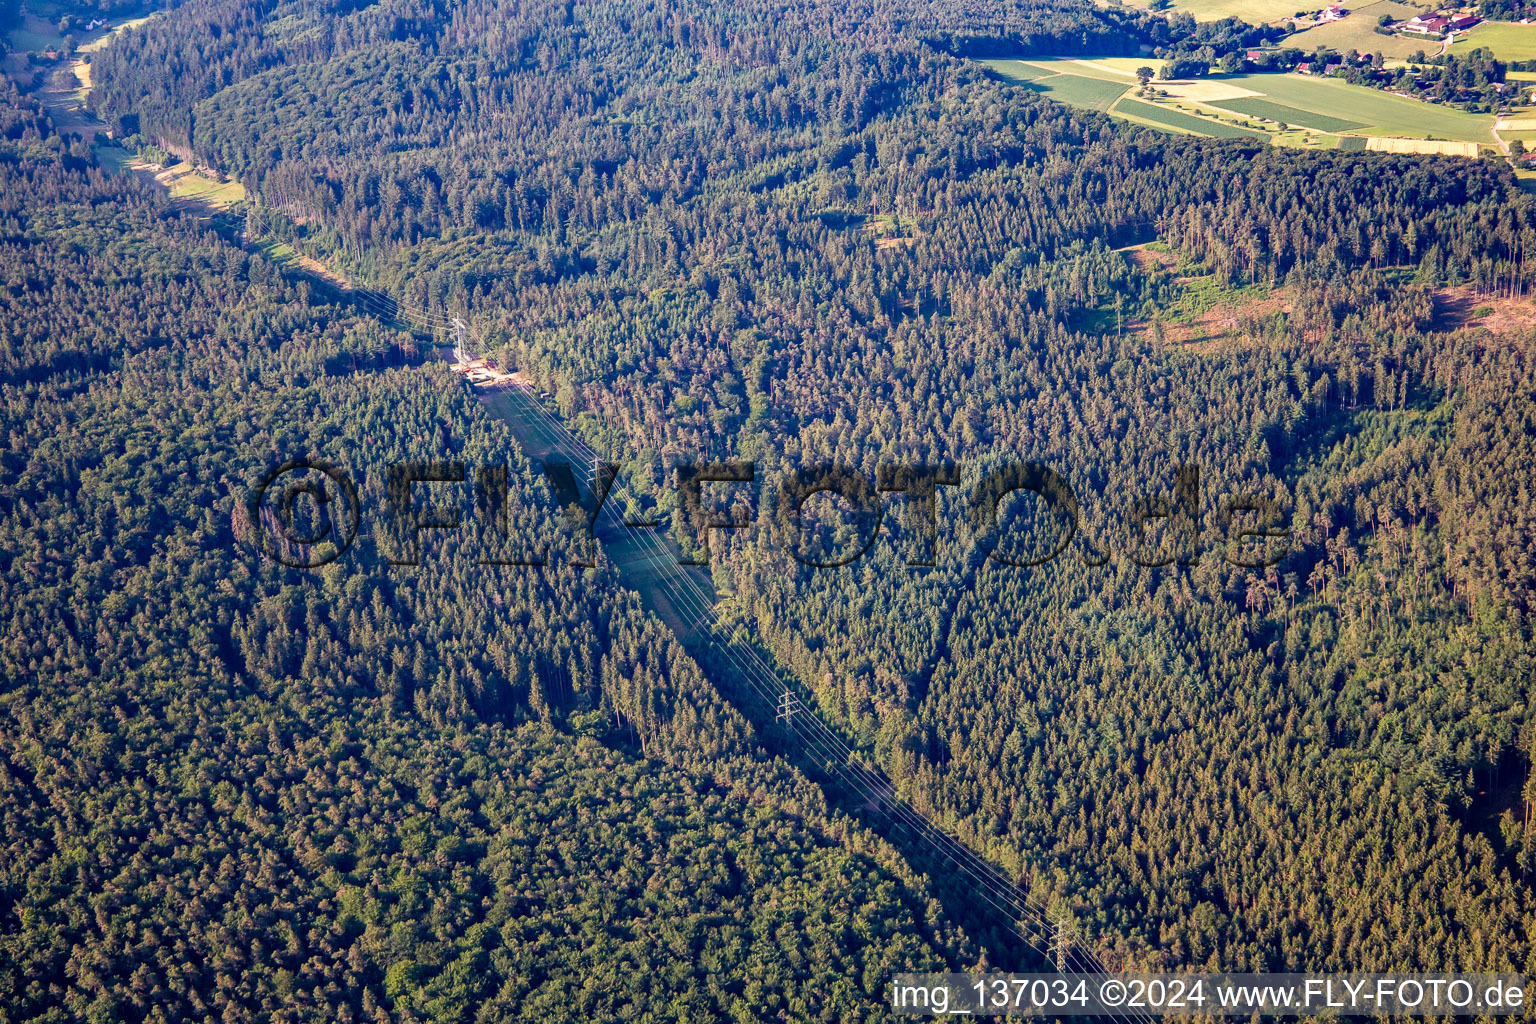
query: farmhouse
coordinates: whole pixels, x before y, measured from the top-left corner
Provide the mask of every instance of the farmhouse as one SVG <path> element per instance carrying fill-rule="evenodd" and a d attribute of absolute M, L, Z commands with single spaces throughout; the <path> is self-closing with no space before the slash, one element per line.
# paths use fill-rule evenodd
<path fill-rule="evenodd" d="M 1422 35 L 1442 36 L 1450 24 L 1449 19 L 1438 14 L 1427 17 L 1418 14 L 1404 26 L 1404 31 Z"/>
<path fill-rule="evenodd" d="M 1340 20 L 1348 14 L 1347 10 L 1339 5 L 1335 4 L 1329 6 L 1323 10 L 1318 21 L 1324 22 L 1328 22 Z"/>
<path fill-rule="evenodd" d="M 1476 15 L 1467 14 L 1452 18 L 1449 24 L 1449 28 L 1453 31 L 1462 31 L 1471 27 L 1479 23 L 1480 19 Z"/>

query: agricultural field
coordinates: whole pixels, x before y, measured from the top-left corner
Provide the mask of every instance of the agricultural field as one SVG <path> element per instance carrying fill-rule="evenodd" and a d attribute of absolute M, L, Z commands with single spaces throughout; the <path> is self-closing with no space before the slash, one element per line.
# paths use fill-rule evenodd
<path fill-rule="evenodd" d="M 1056 101 L 1106 112 L 1127 90 L 1136 87 L 1134 68 L 1148 64 L 1145 60 L 1112 58 L 1105 60 L 987 60 L 981 62 L 1001 76 L 1043 94 Z M 1110 60 L 1124 60 L 1132 66 L 1129 70 L 1118 70 Z"/>
<path fill-rule="evenodd" d="M 1265 118 L 1290 125 L 1298 125 L 1329 133 L 1357 132 L 1369 127 L 1363 123 L 1305 110 L 1279 103 L 1261 96 L 1212 101 L 1212 105 L 1239 113 Z"/>
<path fill-rule="evenodd" d="M 1116 105 L 1115 110 L 1155 124 L 1172 126 L 1190 134 L 1200 134 L 1218 138 L 1235 138 L 1244 137 L 1265 138 L 1268 134 L 1260 130 L 1245 128 L 1225 122 L 1198 117 L 1162 106 L 1126 97 Z"/>
<path fill-rule="evenodd" d="M 1416 139 L 1394 138 L 1373 138 L 1367 139 L 1366 151 L 1402 154 L 1433 155 L 1444 155 L 1468 157 L 1475 157 L 1479 155 L 1481 147 L 1476 143 L 1439 140 L 1435 141 Z"/>
<path fill-rule="evenodd" d="M 1387 142 L 1368 144 L 1366 139 L 1440 140 L 1463 144 L 1434 150 L 1473 154 L 1480 147 L 1493 145 L 1494 116 L 1473 114 L 1327 78 L 1288 74 L 1217 75 L 1190 81 L 1154 82 L 1155 96 L 1138 98 L 1134 69 L 1159 63 L 1139 58 L 1062 59 L 1034 58 L 1027 60 L 993 60 L 983 62 L 997 74 L 1058 101 L 1106 112 L 1133 122 L 1179 133 L 1225 138 L 1243 137 L 1268 138 L 1273 144 L 1301 148 L 1341 148 L 1351 151 L 1403 151 L 1427 147 Z"/>
<path fill-rule="evenodd" d="M 983 59 L 978 62 L 987 67 L 996 74 L 1017 84 L 1034 81 L 1055 75 L 1059 73 L 1022 60 L 1004 59 Z"/>
<path fill-rule="evenodd" d="M 1458 38 L 1451 48 L 1452 54 L 1463 54 L 1480 47 L 1492 50 L 1496 58 L 1506 61 L 1536 60 L 1536 24 L 1526 25 L 1514 23 L 1486 22 L 1472 28 Z"/>
<path fill-rule="evenodd" d="M 1436 52 L 1439 44 L 1432 40 L 1378 34 L 1375 30 L 1381 15 L 1389 15 L 1395 20 L 1408 19 L 1421 12 L 1421 7 L 1385 0 L 1349 8 L 1350 12 L 1345 18 L 1306 29 L 1288 38 L 1283 44 L 1311 52 L 1324 47 L 1340 54 L 1352 49 L 1362 53 L 1382 53 L 1385 57 L 1406 58 L 1419 51 Z"/>
<path fill-rule="evenodd" d="M 1108 81 L 1068 74 L 1063 74 L 1030 82 L 1030 86 L 1055 100 L 1077 106 L 1106 111 L 1125 93 L 1128 87 L 1125 83 Z"/>
<path fill-rule="evenodd" d="M 1459 141 L 1491 143 L 1492 115 L 1477 115 L 1348 83 L 1337 79 L 1288 74 L 1231 76 L 1228 81 L 1263 94 L 1268 99 L 1301 112 L 1314 120 L 1320 116 L 1357 122 L 1367 126 L 1358 133 L 1370 136 L 1429 137 Z M 1295 123 L 1310 127 L 1306 120 L 1297 119 Z"/>
<path fill-rule="evenodd" d="M 1252 90 L 1274 107 L 1269 108 L 1286 124 L 1337 134 L 1343 131 L 1367 136 L 1441 139 L 1491 144 L 1492 115 L 1476 115 L 1332 79 L 1288 74 L 1230 76 L 1226 81 Z M 1215 105 L 1261 116 L 1273 116 L 1254 109 L 1245 109 L 1251 101 L 1215 101 Z M 1341 129 L 1341 122 L 1362 126 Z"/>
<path fill-rule="evenodd" d="M 1159 62 L 1152 57 L 1136 58 L 1114 57 L 1086 58 L 1047 58 L 986 59 L 979 62 L 1001 76 L 1020 82 L 1037 82 L 1054 77 L 1071 76 L 1132 86 L 1136 85 L 1135 70 L 1143 66 L 1156 68 Z"/>
<path fill-rule="evenodd" d="M 1300 11 L 1317 9 L 1321 4 L 1314 5 L 1311 1 L 1299 4 L 1292 0 L 1288 3 L 1283 0 L 1173 0 L 1172 9 L 1188 13 L 1200 21 L 1215 21 L 1231 17 L 1239 18 L 1250 23 L 1272 23 L 1292 18 Z M 1132 6 L 1147 7 L 1147 0 L 1131 0 Z"/>

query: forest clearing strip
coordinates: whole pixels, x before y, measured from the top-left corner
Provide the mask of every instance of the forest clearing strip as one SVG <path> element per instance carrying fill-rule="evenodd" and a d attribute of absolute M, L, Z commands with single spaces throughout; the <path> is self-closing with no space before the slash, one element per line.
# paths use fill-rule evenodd
<path fill-rule="evenodd" d="M 872 767 L 811 708 L 792 696 L 793 681 L 768 663 L 771 657 L 750 639 L 745 646 L 735 637 L 725 641 L 716 635 L 715 595 L 706 569 L 676 565 L 675 547 L 652 531 L 627 528 L 612 505 L 605 505 L 611 524 L 603 529 L 605 546 L 617 541 L 615 564 L 621 576 L 673 630 L 683 648 L 720 680 L 733 682 L 741 708 L 767 736 L 778 732 L 788 742 L 783 751 L 809 775 L 831 780 L 851 796 L 843 808 L 870 827 L 869 815 L 880 815 L 888 825 L 874 830 L 920 864 L 960 874 L 935 873 L 935 878 L 962 882 L 972 912 L 1000 915 L 1014 934 L 1043 957 L 1056 941 L 1056 926 L 1046 919 L 1044 907 L 1020 890 L 984 857 L 937 826 L 898 795 L 882 771 Z M 495 409 L 520 438 L 539 434 L 532 450 L 565 455 L 567 464 L 581 465 L 596 455 L 526 389 L 504 391 Z M 1106 967 L 1090 950 L 1073 945 L 1066 954 L 1068 969 L 1095 974 Z M 780 727 L 786 703 L 774 704 L 782 686 L 782 698 L 799 717 Z M 771 723 L 765 717 L 778 707 L 780 715 Z M 750 696 L 741 689 L 743 683 L 757 692 Z"/>

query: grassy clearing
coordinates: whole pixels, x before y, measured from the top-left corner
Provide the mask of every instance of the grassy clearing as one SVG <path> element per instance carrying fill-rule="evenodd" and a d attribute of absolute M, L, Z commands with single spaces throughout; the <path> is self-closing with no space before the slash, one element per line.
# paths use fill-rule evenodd
<path fill-rule="evenodd" d="M 1324 132 L 1339 133 L 1363 129 L 1368 125 L 1278 103 L 1264 98 L 1241 98 L 1230 100 L 1213 101 L 1212 105 L 1239 113 L 1265 118 L 1290 125 L 1302 126 Z"/>
<path fill-rule="evenodd" d="M 270 239 L 266 239 L 256 243 L 253 247 L 274 264 L 285 267 L 299 267 L 297 251 L 286 243 Z"/>
<path fill-rule="evenodd" d="M 1125 98 L 1116 107 L 1116 111 L 1131 114 L 1141 119 L 1217 138 L 1266 137 L 1263 132 L 1225 123 L 1201 118 L 1134 99 Z"/>
<path fill-rule="evenodd" d="M 1379 52 L 1388 57 L 1406 58 L 1421 50 L 1433 53 L 1438 47 L 1438 43 L 1420 38 L 1407 38 L 1377 34 L 1375 30 L 1380 17 L 1387 14 L 1397 20 L 1410 18 L 1419 13 L 1421 8 L 1388 0 L 1350 8 L 1350 14 L 1343 19 L 1309 28 L 1288 38 L 1283 45 L 1296 47 L 1310 53 L 1322 47 L 1341 53 L 1353 48 L 1359 52 Z"/>
<path fill-rule="evenodd" d="M 245 199 L 245 188 L 238 182 L 219 182 L 200 174 L 188 163 L 182 162 L 155 174 L 156 180 L 167 187 L 172 198 L 183 200 L 221 210 Z"/>
<path fill-rule="evenodd" d="M 1285 315 L 1288 311 L 1283 293 L 1254 285 L 1224 286 L 1206 267 L 1175 252 L 1148 246 L 1127 252 L 1138 268 L 1153 281 L 1159 296 L 1155 306 L 1143 306 L 1124 320 L 1124 331 L 1151 336 L 1154 341 L 1199 351 L 1227 342 L 1242 341 L 1246 324 Z M 1115 306 L 1109 304 L 1096 310 L 1093 324 L 1102 333 L 1118 330 Z"/>
<path fill-rule="evenodd" d="M 156 15 L 151 14 L 128 20 L 108 30 L 103 31 L 101 35 L 78 47 L 78 52 L 96 52 L 105 48 L 115 36 L 128 29 L 140 26 L 151 20 Z"/>
<path fill-rule="evenodd" d="M 55 24 L 29 13 L 22 18 L 20 23 L 7 34 L 7 41 L 12 51 L 42 51 L 50 49 L 62 50 L 63 44 L 63 37 Z"/>
<path fill-rule="evenodd" d="M 1512 23 L 1486 22 L 1474 27 L 1458 38 L 1451 48 L 1452 54 L 1463 54 L 1479 47 L 1491 49 L 1498 59 L 1508 61 L 1536 60 L 1536 24 L 1524 25 Z"/>
<path fill-rule="evenodd" d="M 13 51 L 41 51 L 49 49 L 63 50 L 64 35 L 57 30 L 57 17 L 52 21 L 46 20 L 35 13 L 29 13 L 6 36 L 7 41 Z M 130 20 L 110 28 L 99 28 L 90 32 L 79 29 L 70 33 L 78 44 L 76 48 L 77 52 L 95 52 L 105 47 L 114 35 L 127 28 L 142 24 L 155 15 L 151 14 Z"/>
<path fill-rule="evenodd" d="M 1214 310 L 1237 311 L 1269 297 L 1268 291 L 1256 285 L 1223 287 L 1214 276 L 1182 278 L 1176 295 L 1172 302 L 1162 308 L 1161 315 L 1167 324 L 1187 324 L 1199 321 Z"/>
<path fill-rule="evenodd" d="M 123 173 L 131 170 L 136 161 L 136 157 L 120 146 L 115 144 L 99 147 L 95 149 L 98 162 L 108 173 Z"/>
<path fill-rule="evenodd" d="M 344 275 L 325 264 L 297 250 L 287 243 L 266 237 L 256 242 L 254 247 L 276 265 L 301 272 L 343 290 L 351 290 L 356 286 Z"/>

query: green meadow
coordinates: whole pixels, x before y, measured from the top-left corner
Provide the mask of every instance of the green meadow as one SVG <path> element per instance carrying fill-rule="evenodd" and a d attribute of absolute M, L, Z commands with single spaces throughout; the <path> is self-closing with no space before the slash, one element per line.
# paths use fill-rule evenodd
<path fill-rule="evenodd" d="M 1335 79 L 1291 74 L 1223 76 L 1222 81 L 1260 93 L 1271 101 L 1305 113 L 1354 122 L 1366 126 L 1358 134 L 1411 138 L 1433 138 L 1491 144 L 1492 115 L 1475 115 L 1456 109 L 1399 96 Z"/>
<path fill-rule="evenodd" d="M 55 22 L 44 19 L 35 10 L 26 14 L 6 33 L 6 41 L 13 51 L 39 51 L 51 48 L 63 49 L 65 34 L 59 31 Z M 149 20 L 154 14 L 147 14 L 110 27 L 100 27 L 89 32 L 80 27 L 69 34 L 77 41 L 77 49 L 81 52 L 91 52 L 103 48 L 114 34 L 126 28 L 140 25 Z"/>
<path fill-rule="evenodd" d="M 1450 49 L 1453 54 L 1462 54 L 1480 47 L 1491 49 L 1498 59 L 1508 61 L 1536 60 L 1536 24 L 1526 25 L 1510 23 L 1486 22 L 1473 28 L 1457 39 Z"/>
<path fill-rule="evenodd" d="M 1072 60 L 1022 61 L 1013 60 L 989 60 L 981 62 L 998 74 L 1057 101 L 1084 108 L 1106 111 L 1136 82 L 1132 72 L 1120 75 L 1108 70 Z"/>
<path fill-rule="evenodd" d="M 1268 136 L 1265 132 L 1198 117 L 1165 107 L 1125 97 L 1116 107 L 1115 111 L 1133 115 L 1141 120 L 1178 128 L 1185 132 L 1219 138 L 1238 138 L 1243 137 L 1264 138 Z"/>
<path fill-rule="evenodd" d="M 1060 102 L 1103 111 L 1107 110 L 1127 91 L 1125 84 L 1072 75 L 1059 75 L 1030 83 L 1031 87 Z"/>
<path fill-rule="evenodd" d="M 1340 54 L 1352 49 L 1362 53 L 1382 53 L 1385 57 L 1408 58 L 1418 51 L 1435 52 L 1439 43 L 1424 39 L 1376 33 L 1378 19 L 1385 14 L 1399 21 L 1420 13 L 1421 7 L 1385 0 L 1347 8 L 1350 12 L 1345 18 L 1304 30 L 1286 39 L 1284 45 L 1293 46 L 1308 52 L 1324 47 Z"/>
<path fill-rule="evenodd" d="M 1265 118 L 1290 125 L 1311 128 L 1318 131 L 1333 133 L 1353 132 L 1368 128 L 1366 124 L 1280 103 L 1261 97 L 1211 101 L 1210 105 L 1244 114 Z"/>

